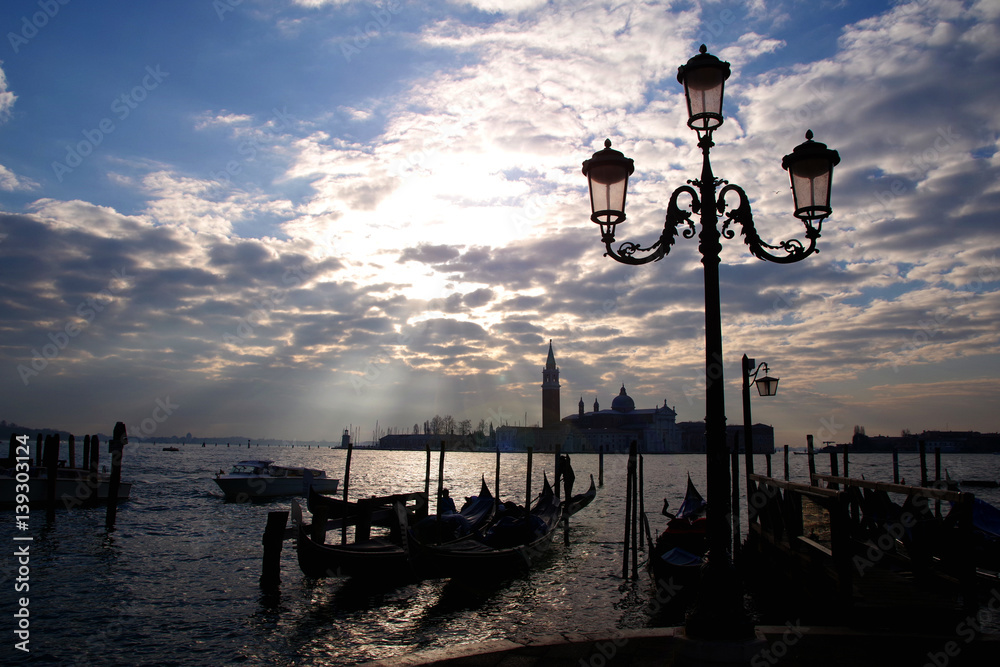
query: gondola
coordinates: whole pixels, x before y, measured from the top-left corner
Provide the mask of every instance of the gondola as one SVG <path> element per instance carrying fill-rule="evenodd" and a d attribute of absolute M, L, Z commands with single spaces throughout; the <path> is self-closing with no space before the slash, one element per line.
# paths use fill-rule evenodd
<path fill-rule="evenodd" d="M 658 581 L 668 581 L 671 577 L 684 581 L 691 581 L 697 577 L 707 552 L 707 520 L 705 516 L 707 505 L 688 475 L 685 497 L 676 514 L 671 517 L 666 528 L 658 538 L 649 561 L 654 578 Z"/>
<path fill-rule="evenodd" d="M 443 545 L 415 544 L 422 565 L 431 576 L 445 576 L 453 578 L 482 580 L 503 578 L 524 572 L 544 554 L 553 538 L 561 511 L 560 503 L 545 476 L 542 494 L 528 513 L 516 517 L 517 509 L 513 508 L 498 513 L 490 525 L 478 534 Z"/>
<path fill-rule="evenodd" d="M 590 478 L 590 487 L 586 492 L 573 495 L 565 504 L 564 514 L 567 516 L 572 516 L 590 504 L 596 496 L 596 487 L 593 476 L 591 473 Z"/>
<path fill-rule="evenodd" d="M 314 541 L 310 534 L 309 527 L 304 523 L 300 506 L 293 500 L 291 517 L 298 527 L 296 548 L 300 568 L 307 576 L 318 578 L 330 576 L 383 577 L 409 578 L 420 574 L 413 559 L 415 536 L 408 528 L 407 514 L 403 503 L 395 503 L 394 508 L 395 519 L 388 536 L 369 538 L 347 544 L 325 544 Z M 478 497 L 465 505 L 459 513 L 474 529 L 489 521 L 495 506 L 495 501 L 484 480 Z"/>

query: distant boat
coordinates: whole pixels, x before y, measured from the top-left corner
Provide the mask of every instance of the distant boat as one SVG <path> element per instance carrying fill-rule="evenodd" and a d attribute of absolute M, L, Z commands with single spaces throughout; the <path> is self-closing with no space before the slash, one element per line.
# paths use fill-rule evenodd
<path fill-rule="evenodd" d="M 170 447 L 166 447 L 162 448 L 162 451 L 171 451 L 173 452 L 180 451 L 178 447 L 168 446 Z"/>
<path fill-rule="evenodd" d="M 238 462 L 228 474 L 221 471 L 215 475 L 215 481 L 223 492 L 227 500 L 248 500 L 286 496 L 306 496 L 310 487 L 321 493 L 336 493 L 339 480 L 327 477 L 325 471 L 302 467 L 279 466 L 268 460 L 247 460 Z"/>

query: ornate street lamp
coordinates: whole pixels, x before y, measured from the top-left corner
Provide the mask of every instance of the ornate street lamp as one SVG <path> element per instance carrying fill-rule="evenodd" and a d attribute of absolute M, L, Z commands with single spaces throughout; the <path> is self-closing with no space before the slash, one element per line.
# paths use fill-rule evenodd
<path fill-rule="evenodd" d="M 745 465 L 747 497 L 751 497 L 756 490 L 749 475 L 754 475 L 752 425 L 750 384 L 755 384 L 760 396 L 772 396 L 776 395 L 779 379 L 769 376 L 766 362 L 756 365 L 755 359 L 750 359 L 744 354 L 742 358 L 742 395 L 744 426 Z M 752 503 L 748 503 L 747 515 L 749 523 L 753 522 L 756 513 Z M 756 377 L 763 368 L 764 374 L 761 378 Z"/>
<path fill-rule="evenodd" d="M 700 215 L 699 249 L 704 267 L 706 339 L 706 429 L 709 514 L 709 554 L 705 575 L 707 608 L 695 609 L 687 624 L 688 635 L 704 638 L 744 639 L 754 633 L 742 607 L 742 595 L 733 571 L 729 550 L 731 546 L 729 456 L 726 435 L 719 280 L 721 238 L 732 239 L 737 234 L 731 227 L 738 223 L 750 252 L 760 259 L 780 263 L 799 262 L 815 252 L 823 219 L 831 214 L 830 187 L 833 168 L 840 160 L 838 153 L 812 140 L 811 130 L 806 136 L 807 140 L 782 159 L 782 166 L 789 171 L 795 204 L 794 215 L 804 223 L 805 242 L 795 238 L 772 245 L 762 241 L 757 233 L 747 195 L 739 186 L 714 177 L 709 158 L 713 131 L 723 124 L 722 105 L 725 80 L 730 76 L 730 65 L 707 53 L 703 44 L 699 53 L 678 69 L 678 81 L 684 85 L 689 117 L 688 126 L 696 131 L 703 156 L 702 177 L 674 190 L 668 203 L 664 228 L 658 240 L 648 247 L 627 240 L 614 247 L 616 226 L 624 222 L 627 182 L 634 169 L 633 162 L 611 147 L 610 141 L 582 166 L 589 183 L 592 208 L 591 220 L 600 225 L 606 255 L 621 263 L 638 265 L 660 260 L 668 254 L 679 232 L 686 240 L 695 237 L 696 229 L 692 214 Z M 735 207 L 727 204 L 726 196 L 735 195 Z M 682 208 L 677 201 L 684 195 L 687 207 Z M 720 214 L 725 216 L 720 231 L 718 224 Z"/>

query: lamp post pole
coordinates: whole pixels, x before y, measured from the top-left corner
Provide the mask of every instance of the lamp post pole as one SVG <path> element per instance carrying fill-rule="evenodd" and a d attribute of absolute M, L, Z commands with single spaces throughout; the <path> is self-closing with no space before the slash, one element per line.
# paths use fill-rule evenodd
<path fill-rule="evenodd" d="M 730 65 L 707 53 L 703 44 L 699 53 L 679 68 L 678 81 L 684 85 L 689 117 L 687 126 L 696 131 L 703 158 L 701 178 L 674 190 L 669 200 L 664 228 L 658 240 L 648 247 L 626 240 L 614 248 L 616 226 L 624 222 L 628 178 L 634 171 L 633 161 L 611 147 L 610 139 L 605 141 L 605 148 L 583 163 L 583 172 L 588 179 L 592 211 L 591 220 L 599 225 L 607 256 L 621 263 L 638 265 L 660 260 L 668 254 L 679 232 L 687 240 L 697 234 L 692 214 L 699 215 L 699 249 L 703 262 L 705 295 L 706 457 L 709 507 L 708 516 L 708 560 L 703 576 L 703 592 L 687 623 L 688 636 L 701 639 L 742 640 L 753 636 L 753 627 L 743 609 L 741 587 L 731 563 L 731 510 L 729 457 L 726 432 L 719 267 L 722 238 L 733 239 L 736 233 L 730 226 L 738 223 L 750 252 L 760 259 L 780 263 L 796 263 L 815 252 L 823 219 L 830 215 L 829 196 L 833 168 L 840 160 L 838 153 L 812 140 L 812 131 L 806 133 L 806 141 L 783 159 L 782 166 L 789 171 L 795 202 L 794 215 L 804 223 L 807 245 L 795 238 L 773 245 L 763 242 L 756 232 L 747 195 L 739 186 L 714 177 L 710 162 L 712 134 L 723 122 L 722 107 L 724 84 L 730 73 Z M 728 206 L 725 197 L 734 192 L 739 201 L 735 207 Z M 677 203 L 682 195 L 689 200 L 686 210 Z M 718 216 L 726 214 L 720 230 Z"/>
<path fill-rule="evenodd" d="M 756 384 L 761 396 L 772 396 L 776 394 L 778 378 L 768 377 L 768 368 L 766 362 L 756 365 L 755 359 L 750 359 L 744 354 L 742 358 L 742 392 L 744 428 L 746 486 L 748 499 L 752 496 L 753 489 L 750 477 L 754 472 L 751 403 L 750 384 Z M 754 505 L 748 502 L 747 514 L 749 523 L 753 522 L 756 512 Z M 757 376 L 763 368 L 765 376 L 758 380 Z"/>

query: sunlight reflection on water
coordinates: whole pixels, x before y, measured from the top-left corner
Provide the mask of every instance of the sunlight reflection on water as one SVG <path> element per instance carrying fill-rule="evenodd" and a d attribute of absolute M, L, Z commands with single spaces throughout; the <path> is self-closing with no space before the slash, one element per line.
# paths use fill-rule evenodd
<path fill-rule="evenodd" d="M 261 536 L 268 511 L 289 508 L 288 499 L 257 505 L 224 503 L 211 475 L 242 458 L 269 457 L 281 463 L 325 468 L 331 476 L 342 477 L 345 451 L 300 448 L 219 448 L 188 445 L 174 453 L 136 447 L 125 461 L 125 477 L 134 480 L 132 500 L 119 509 L 117 531 L 105 537 L 102 508 L 57 513 L 55 523 L 46 526 L 43 513 L 32 514 L 32 652 L 27 662 L 43 664 L 282 664 L 306 662 L 341 666 L 415 651 L 499 638 L 524 638 L 562 632 L 603 631 L 679 622 L 679 617 L 650 617 L 651 586 L 645 576 L 638 584 L 622 586 L 621 568 L 626 456 L 605 456 L 605 484 L 594 503 L 573 518 L 569 547 L 556 538 L 548 554 L 528 576 L 499 584 L 475 585 L 437 580 L 395 586 L 341 579 L 306 580 L 298 569 L 292 541 L 286 542 L 281 561 L 282 583 L 279 600 L 260 595 Z M 425 453 L 355 450 L 352 458 L 351 498 L 424 490 Z M 645 503 L 655 535 L 666 524 L 659 512 L 665 497 L 676 510 L 684 492 L 687 473 L 704 492 L 704 456 L 645 456 Z M 495 456 L 491 453 L 448 452 L 444 482 L 457 500 L 478 492 L 482 476 L 493 488 Z M 944 455 L 945 464 L 954 478 L 996 478 L 1000 457 Z M 526 455 L 504 454 L 501 459 L 501 497 L 524 502 Z M 853 456 L 851 475 L 891 480 L 890 455 Z M 572 455 L 578 492 L 599 472 L 597 455 Z M 541 490 L 543 472 L 552 472 L 552 455 L 537 455 L 533 465 L 532 493 Z M 792 479 L 805 479 L 806 456 L 792 456 Z M 900 464 L 907 479 L 916 480 L 916 456 L 906 456 Z M 976 489 L 983 498 L 1000 505 L 1000 490 Z M 431 491 L 437 490 L 438 457 L 432 454 Z M 782 464 L 778 456 L 773 469 L 780 477 Z M 757 457 L 756 469 L 764 470 L 764 457 Z"/>

